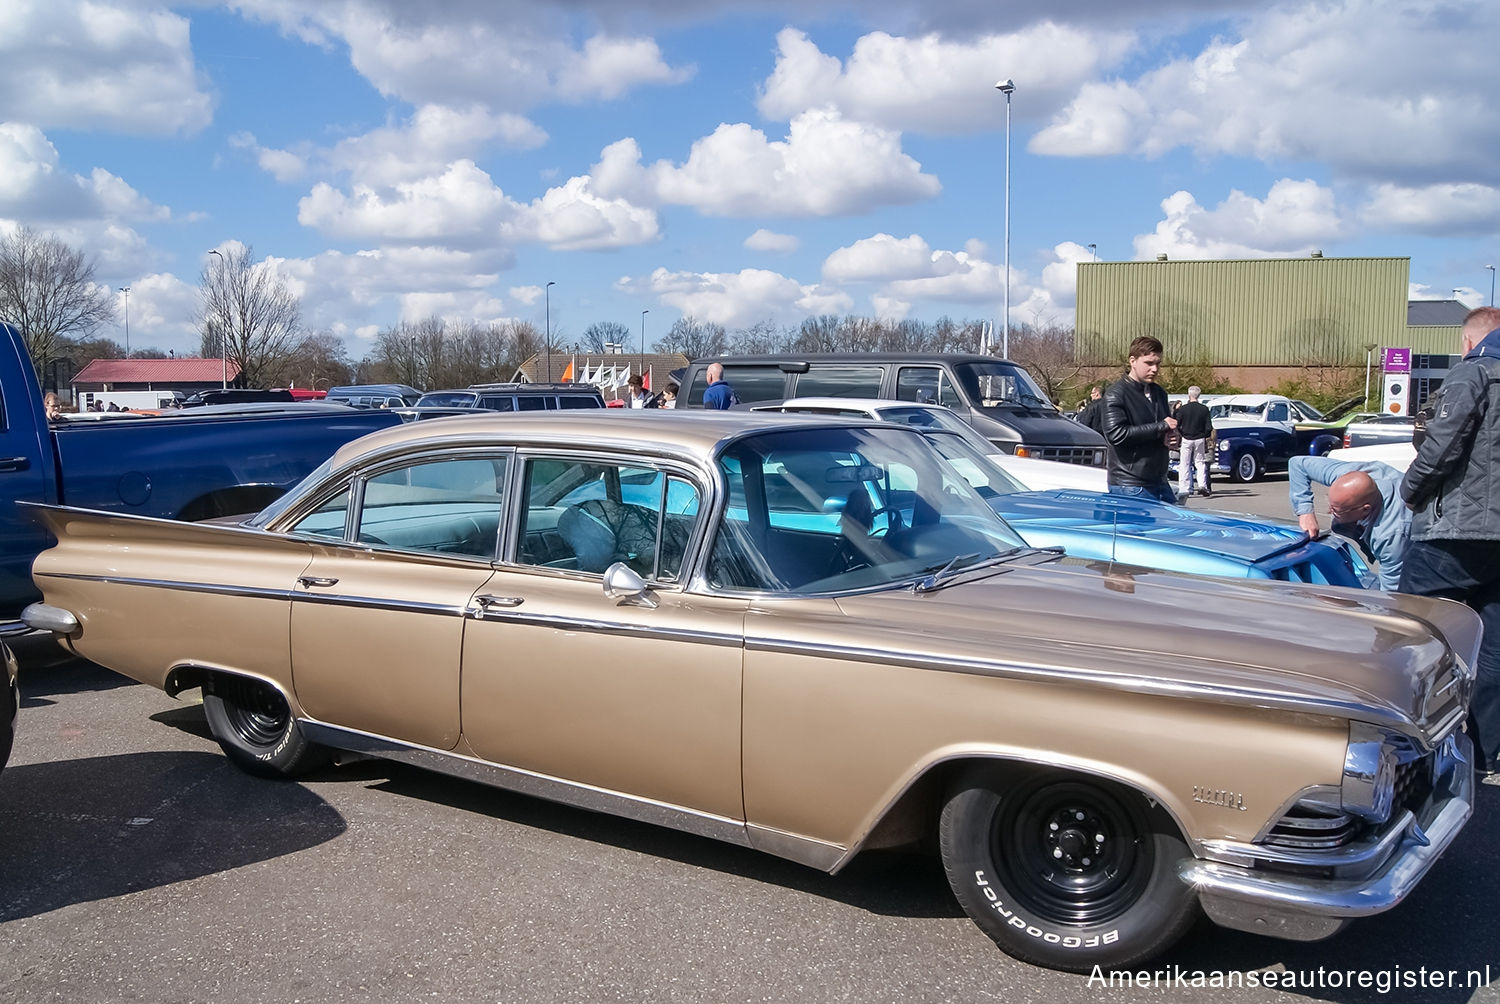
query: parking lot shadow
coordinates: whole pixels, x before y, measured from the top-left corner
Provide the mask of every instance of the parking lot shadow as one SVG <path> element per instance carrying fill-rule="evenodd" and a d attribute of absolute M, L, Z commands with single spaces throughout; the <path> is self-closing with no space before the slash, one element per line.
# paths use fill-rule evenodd
<path fill-rule="evenodd" d="M 239 772 L 217 754 L 190 752 L 152 752 L 7 767 L 0 775 L 0 833 L 5 834 L 0 860 L 0 922 L 41 914 L 76 903 L 95 901 L 199 877 L 296 852 L 336 838 L 347 829 L 343 817 L 320 797 L 300 785 L 270 785 Z"/>

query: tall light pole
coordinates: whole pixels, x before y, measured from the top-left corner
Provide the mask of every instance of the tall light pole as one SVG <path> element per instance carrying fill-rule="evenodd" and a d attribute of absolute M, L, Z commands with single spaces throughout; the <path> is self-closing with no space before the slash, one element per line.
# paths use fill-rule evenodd
<path fill-rule="evenodd" d="M 1006 128 L 1004 194 L 1004 325 L 1002 356 L 1008 358 L 1010 291 L 1010 271 L 1009 267 L 1010 249 L 1010 140 L 1011 96 L 1015 89 L 1014 81 L 1008 78 L 997 82 L 995 87 L 1005 95 L 1006 103 Z"/>
<path fill-rule="evenodd" d="M 556 281 L 548 281 L 544 287 L 544 292 L 546 312 L 546 373 L 547 377 L 546 382 L 551 383 L 551 337 L 550 314 L 550 288 Z"/>
<path fill-rule="evenodd" d="M 1377 347 L 1375 343 L 1366 343 L 1364 346 L 1367 352 L 1367 360 L 1365 390 L 1365 407 L 1369 406 L 1372 356 L 1374 348 Z"/>
<path fill-rule="evenodd" d="M 1491 272 L 1491 292 L 1489 302 L 1489 306 L 1495 306 L 1495 290 L 1496 268 L 1495 264 L 1488 264 L 1483 267 Z"/>
<path fill-rule="evenodd" d="M 129 359 L 130 353 L 129 324 L 129 295 L 132 287 L 127 286 L 118 288 L 124 294 L 125 310 L 125 356 Z"/>
<path fill-rule="evenodd" d="M 642 358 L 641 362 L 643 371 L 642 376 L 644 376 L 645 362 L 645 345 L 646 347 L 645 334 L 646 316 L 649 312 L 649 308 L 641 310 L 641 330 L 640 349 Z"/>
<path fill-rule="evenodd" d="M 227 390 L 227 353 L 224 333 L 220 330 L 219 337 L 219 345 L 221 357 L 221 387 Z M 223 268 L 224 260 L 222 253 L 215 249 L 210 249 L 207 254 L 219 257 L 219 267 Z"/>
<path fill-rule="evenodd" d="M 1097 243 L 1091 243 L 1086 246 L 1090 250 L 1093 262 L 1097 262 Z"/>

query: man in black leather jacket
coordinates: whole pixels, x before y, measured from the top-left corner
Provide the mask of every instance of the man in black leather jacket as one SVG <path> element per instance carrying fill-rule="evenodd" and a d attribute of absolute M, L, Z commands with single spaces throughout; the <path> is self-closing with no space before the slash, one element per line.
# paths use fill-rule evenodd
<path fill-rule="evenodd" d="M 1177 497 L 1168 480 L 1169 450 L 1177 436 L 1177 421 L 1171 417 L 1167 394 L 1155 381 L 1162 361 L 1162 344 L 1150 335 L 1135 338 L 1129 349 L 1127 374 L 1107 389 L 1104 395 L 1104 434 L 1111 448 L 1107 476 L 1110 493 L 1148 497 L 1167 503 L 1177 503 Z"/>
<path fill-rule="evenodd" d="M 1476 736 L 1478 766 L 1488 774 L 1500 770 L 1500 308 L 1482 307 L 1470 312 L 1461 330 L 1463 360 L 1453 368 L 1428 403 L 1433 415 L 1400 487 L 1402 498 L 1413 511 L 1410 543 L 1403 564 L 1399 591 L 1461 600 L 1480 614 L 1484 630 L 1476 668 L 1477 676 L 1469 723 Z"/>

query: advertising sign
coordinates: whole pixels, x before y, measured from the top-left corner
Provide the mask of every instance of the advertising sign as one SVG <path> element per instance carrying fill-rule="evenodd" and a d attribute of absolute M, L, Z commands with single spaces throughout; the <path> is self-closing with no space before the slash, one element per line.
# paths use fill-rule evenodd
<path fill-rule="evenodd" d="M 1411 358 L 1412 350 L 1408 348 L 1399 348 L 1385 347 L 1383 351 L 1383 372 L 1388 373 L 1409 373 L 1411 369 Z"/>

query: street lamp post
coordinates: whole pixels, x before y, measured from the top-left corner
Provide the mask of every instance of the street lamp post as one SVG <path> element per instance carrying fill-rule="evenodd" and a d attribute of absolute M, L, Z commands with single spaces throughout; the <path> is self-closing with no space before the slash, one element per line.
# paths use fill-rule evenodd
<path fill-rule="evenodd" d="M 1005 154 L 1004 191 L 1004 327 L 1002 346 L 1002 357 L 1009 358 L 1008 348 L 1010 328 L 1009 319 L 1010 297 L 1010 142 L 1011 96 L 1015 88 L 1014 81 L 1008 78 L 996 83 L 995 87 L 1006 96 L 1006 131 Z"/>
<path fill-rule="evenodd" d="M 221 387 L 227 390 L 227 354 L 224 334 L 220 330 L 219 337 L 219 346 L 221 357 Z M 219 268 L 223 267 L 224 259 L 220 251 L 211 248 L 207 254 L 219 257 Z M 210 334 L 212 329 L 210 321 Z"/>
<path fill-rule="evenodd" d="M 1375 343 L 1366 343 L 1365 346 L 1367 353 L 1367 361 L 1365 387 L 1365 407 L 1369 406 L 1370 391 L 1371 369 L 1373 353 L 1374 348 L 1377 347 Z"/>
<path fill-rule="evenodd" d="M 127 286 L 118 288 L 124 294 L 125 308 L 125 357 L 129 359 L 130 353 L 129 324 L 129 295 L 132 287 Z"/>
<path fill-rule="evenodd" d="M 551 383 L 551 337 L 550 314 L 550 288 L 556 281 L 548 281 L 544 287 L 544 291 L 546 315 L 546 382 Z"/>
<path fill-rule="evenodd" d="M 1489 300 L 1489 304 L 1491 307 L 1495 306 L 1495 289 L 1496 267 L 1494 264 L 1488 264 L 1483 267 L 1491 272 L 1491 292 Z"/>
<path fill-rule="evenodd" d="M 1097 243 L 1091 243 L 1086 246 L 1091 252 L 1093 262 L 1097 262 Z"/>
<path fill-rule="evenodd" d="M 641 310 L 641 327 L 640 346 L 642 375 L 644 378 L 646 365 L 645 358 L 645 349 L 646 345 L 645 334 L 646 316 L 649 312 L 649 308 Z"/>

